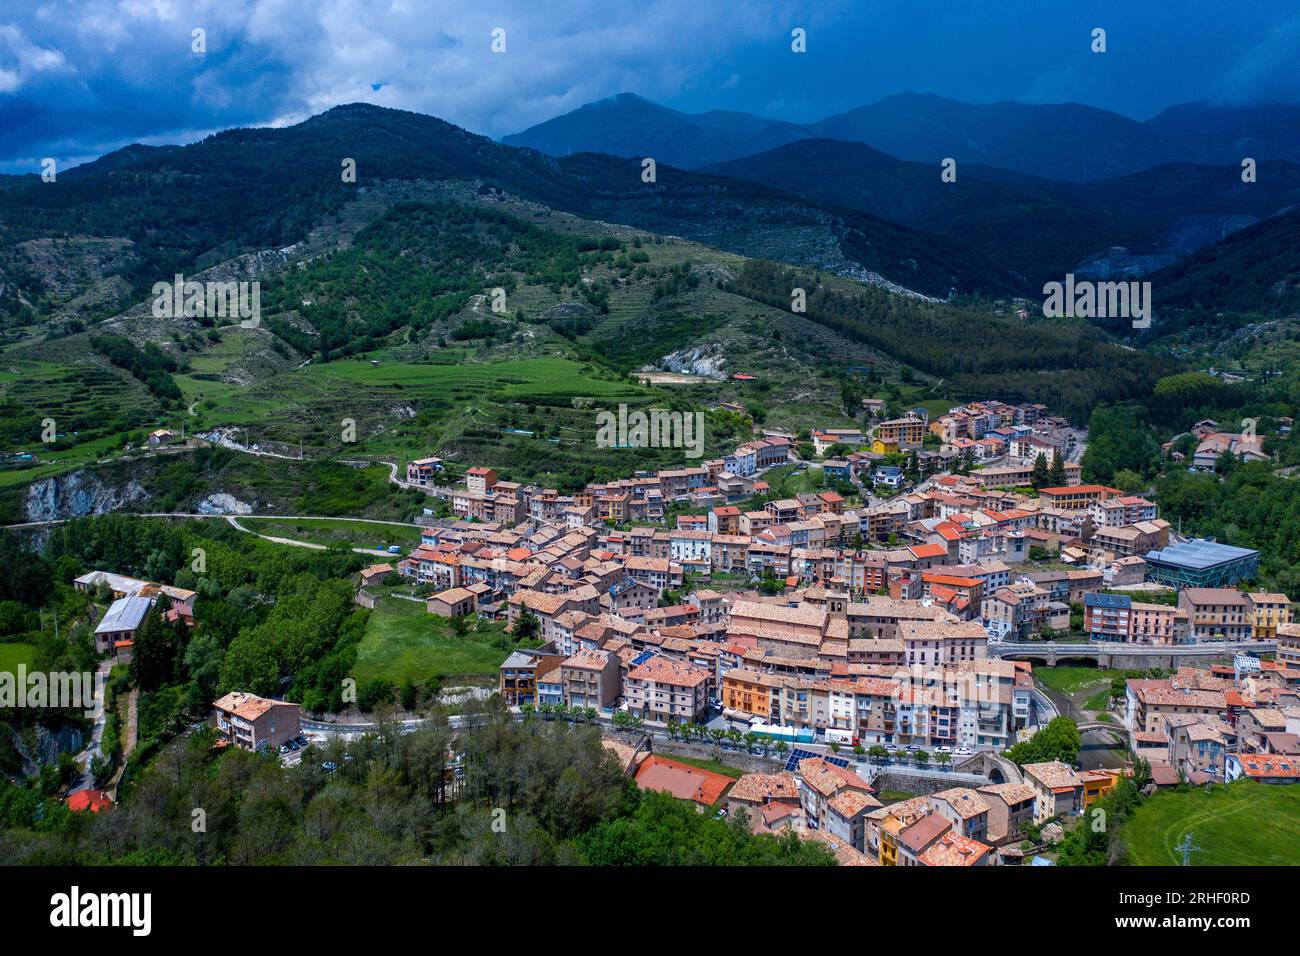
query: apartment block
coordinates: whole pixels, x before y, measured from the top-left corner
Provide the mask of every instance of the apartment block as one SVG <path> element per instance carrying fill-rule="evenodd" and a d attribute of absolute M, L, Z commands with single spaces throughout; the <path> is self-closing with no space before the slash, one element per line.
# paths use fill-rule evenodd
<path fill-rule="evenodd" d="M 264 748 L 275 749 L 284 743 L 300 735 L 299 706 L 294 703 L 269 699 L 242 692 L 231 692 L 213 703 L 214 720 L 219 735 L 233 745 L 243 749 L 253 751 Z"/>
<path fill-rule="evenodd" d="M 707 688 L 710 674 L 703 669 L 657 656 L 628 671 L 624 692 L 628 711 L 642 719 L 666 723 L 694 723 L 702 719 L 707 711 Z"/>

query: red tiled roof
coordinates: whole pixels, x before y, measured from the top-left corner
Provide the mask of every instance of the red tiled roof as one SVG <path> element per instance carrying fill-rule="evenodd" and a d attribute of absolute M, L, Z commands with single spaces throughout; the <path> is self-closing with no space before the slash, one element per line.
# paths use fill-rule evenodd
<path fill-rule="evenodd" d="M 70 810 L 97 812 L 113 807 L 113 801 L 106 791 L 86 789 L 72 794 L 67 799 L 67 805 Z"/>
<path fill-rule="evenodd" d="M 731 778 L 652 754 L 642 762 L 635 775 L 637 786 L 642 789 L 668 793 L 680 799 L 689 800 L 705 806 L 713 806 L 733 782 Z"/>

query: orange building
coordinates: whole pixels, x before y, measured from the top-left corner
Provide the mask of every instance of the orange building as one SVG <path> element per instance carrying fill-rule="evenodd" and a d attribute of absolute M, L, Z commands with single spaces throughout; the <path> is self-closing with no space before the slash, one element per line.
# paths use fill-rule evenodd
<path fill-rule="evenodd" d="M 771 715 L 771 694 L 776 685 L 773 675 L 745 667 L 737 667 L 728 671 L 723 675 L 722 702 L 724 707 L 766 719 Z"/>

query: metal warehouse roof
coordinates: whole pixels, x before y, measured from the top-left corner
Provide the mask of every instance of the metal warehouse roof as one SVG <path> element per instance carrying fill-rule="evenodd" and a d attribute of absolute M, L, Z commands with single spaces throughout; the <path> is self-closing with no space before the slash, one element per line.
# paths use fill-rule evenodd
<path fill-rule="evenodd" d="M 96 628 L 95 633 L 103 633 L 136 630 L 152 604 L 152 599 L 143 597 L 125 597 L 114 602 Z"/>
<path fill-rule="evenodd" d="M 1258 552 L 1254 550 L 1232 546 L 1202 539 L 1195 539 L 1182 544 L 1171 545 L 1163 549 L 1151 551 L 1146 556 L 1147 561 L 1157 561 L 1192 568 L 1207 568 L 1230 561 L 1257 556 Z"/>

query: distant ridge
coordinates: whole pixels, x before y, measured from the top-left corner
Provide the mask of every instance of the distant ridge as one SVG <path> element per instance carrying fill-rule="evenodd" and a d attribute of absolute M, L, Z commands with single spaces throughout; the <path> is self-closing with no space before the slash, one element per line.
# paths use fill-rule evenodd
<path fill-rule="evenodd" d="M 902 93 L 812 123 L 796 124 L 743 113 L 718 111 L 691 114 L 664 107 L 628 92 L 587 105 L 502 139 L 505 144 L 531 147 L 558 157 L 580 152 L 601 152 L 628 157 L 648 156 L 690 170 L 759 153 L 802 139 L 827 138 L 864 143 L 899 159 L 938 164 L 944 157 L 1050 179 L 1080 182 L 1125 175 L 1174 162 L 1214 165 L 1239 164 L 1242 158 L 1300 160 L 1300 105 L 1238 107 L 1200 102 L 1177 105 L 1144 122 L 1083 104 L 963 103 L 932 94 Z"/>

